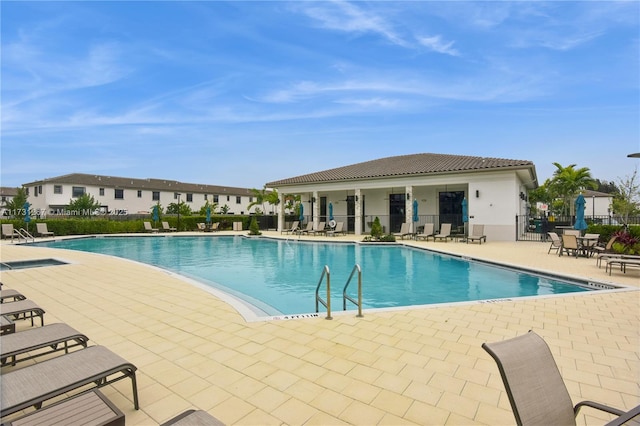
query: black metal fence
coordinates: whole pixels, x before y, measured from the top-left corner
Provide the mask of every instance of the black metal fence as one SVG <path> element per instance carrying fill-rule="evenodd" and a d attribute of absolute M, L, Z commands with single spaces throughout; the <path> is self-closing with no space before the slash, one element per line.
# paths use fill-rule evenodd
<path fill-rule="evenodd" d="M 575 222 L 575 216 L 557 217 L 533 217 L 522 215 L 516 217 L 516 239 L 519 241 L 539 241 L 546 242 L 548 239 L 547 232 L 554 232 L 561 234 L 566 229 L 572 229 Z M 621 218 L 612 216 L 586 216 L 585 219 L 588 225 L 606 225 L 624 227 L 625 225 L 640 225 L 640 216 L 628 218 L 625 224 Z"/>

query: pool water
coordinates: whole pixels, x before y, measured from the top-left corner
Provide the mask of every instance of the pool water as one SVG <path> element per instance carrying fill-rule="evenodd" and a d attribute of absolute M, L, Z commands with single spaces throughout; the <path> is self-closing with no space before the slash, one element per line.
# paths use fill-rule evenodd
<path fill-rule="evenodd" d="M 239 297 L 268 315 L 284 315 L 315 313 L 315 291 L 325 265 L 329 265 L 332 291 L 331 305 L 334 311 L 342 309 L 342 294 L 343 288 L 355 264 L 359 264 L 362 271 L 363 309 L 396 307 L 555 294 L 587 291 L 591 289 L 553 278 L 535 275 L 525 272 L 408 247 L 333 243 L 319 243 L 236 236 L 206 237 L 111 237 L 87 238 L 38 243 L 44 246 L 101 253 L 130 259 L 168 269 Z M 348 294 L 357 299 L 357 276 L 353 277 Z M 320 290 L 322 297 L 327 297 L 324 283 Z M 356 309 L 355 305 L 348 303 L 348 310 Z"/>

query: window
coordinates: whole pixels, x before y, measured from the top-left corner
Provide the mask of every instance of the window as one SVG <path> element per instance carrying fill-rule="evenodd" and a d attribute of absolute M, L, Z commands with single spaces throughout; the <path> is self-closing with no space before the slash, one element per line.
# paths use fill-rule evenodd
<path fill-rule="evenodd" d="M 99 194 L 100 196 L 104 196 L 105 194 L 105 189 L 103 188 L 99 188 Z"/>
<path fill-rule="evenodd" d="M 189 202 L 193 202 L 193 194 L 191 193 L 187 193 L 186 196 L 186 201 Z"/>
<path fill-rule="evenodd" d="M 114 196 L 115 199 L 124 199 L 124 190 L 122 189 L 115 189 Z"/>
<path fill-rule="evenodd" d="M 38 194 L 38 188 L 36 185 L 34 188 L 34 194 L 37 198 Z"/>
<path fill-rule="evenodd" d="M 227 201 L 230 201 L 230 196 L 225 197 L 227 198 Z"/>
<path fill-rule="evenodd" d="M 208 199 L 208 195 L 206 194 L 204 194 L 204 200 L 207 200 Z"/>
<path fill-rule="evenodd" d="M 219 201 L 219 197 L 218 195 L 214 195 L 213 197 L 213 201 L 214 203 L 218 203 Z"/>
<path fill-rule="evenodd" d="M 155 201 L 159 201 L 160 199 L 160 192 L 158 191 L 153 191 L 152 194 L 152 200 Z"/>
<path fill-rule="evenodd" d="M 38 188 L 38 193 L 41 194 L 42 194 L 42 185 L 39 185 Z"/>
<path fill-rule="evenodd" d="M 138 198 L 142 198 L 142 190 L 138 190 L 137 192 L 137 196 Z"/>
<path fill-rule="evenodd" d="M 178 193 L 174 193 L 174 200 L 177 200 L 180 194 Z"/>
<path fill-rule="evenodd" d="M 236 204 L 241 204 L 241 196 L 236 196 Z"/>
<path fill-rule="evenodd" d="M 53 190 L 54 194 L 61 194 L 63 193 L 62 189 L 62 185 L 54 185 L 54 189 Z"/>
<path fill-rule="evenodd" d="M 74 186 L 73 188 L 72 186 L 72 198 L 78 198 L 84 195 L 86 191 L 86 188 L 84 187 L 78 187 Z"/>

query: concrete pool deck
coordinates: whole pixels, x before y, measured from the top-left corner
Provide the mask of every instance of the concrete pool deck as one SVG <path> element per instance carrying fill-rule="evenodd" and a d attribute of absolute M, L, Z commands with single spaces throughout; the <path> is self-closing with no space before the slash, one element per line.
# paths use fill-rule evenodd
<path fill-rule="evenodd" d="M 248 322 L 228 303 L 173 274 L 137 263 L 96 254 L 5 243 L 0 248 L 2 262 L 55 257 L 71 264 L 1 272 L 0 279 L 7 287 L 17 289 L 46 310 L 45 323 L 65 322 L 90 337 L 90 344 L 104 345 L 137 366 L 141 410 L 134 411 L 130 385 L 126 380 L 101 389 L 125 413 L 128 425 L 155 425 L 189 408 L 202 408 L 229 425 L 332 425 L 336 424 L 379 425 L 417 424 L 490 425 L 515 423 L 497 367 L 481 346 L 482 342 L 502 340 L 534 330 L 549 343 L 574 403 L 586 398 L 628 410 L 640 403 L 640 269 L 634 268 L 609 275 L 591 258 L 577 258 L 547 254 L 549 243 L 523 242 L 489 242 L 481 244 L 403 241 L 407 244 L 554 273 L 633 287 L 625 291 L 582 294 L 380 312 L 364 312 L 364 318 L 356 318 L 354 314 L 335 315 L 330 322 L 323 317 L 291 320 Z M 578 416 L 578 424 L 602 424 L 611 416 L 586 408 Z M 17 330 L 29 328 L 29 321 L 17 321 Z M 350 236 L 327 239 L 359 241 L 361 237 Z M 279 232 L 264 232 L 266 236 L 281 237 Z M 301 237 L 318 242 L 322 237 Z M 312 271 L 314 281 L 322 271 Z M 237 234 L 224 232 L 212 236 Z M 14 367 L 2 367 L 3 373 Z"/>

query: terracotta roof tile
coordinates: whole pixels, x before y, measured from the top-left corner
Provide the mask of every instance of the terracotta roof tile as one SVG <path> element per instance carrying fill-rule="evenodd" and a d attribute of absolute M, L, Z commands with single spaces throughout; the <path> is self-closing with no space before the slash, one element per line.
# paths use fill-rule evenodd
<path fill-rule="evenodd" d="M 416 154 L 388 157 L 294 177 L 267 183 L 267 186 L 272 187 L 291 184 L 328 182 L 344 180 L 356 180 L 398 176 L 423 175 L 507 168 L 519 168 L 534 167 L 532 161 L 442 154 L 422 153 Z"/>

